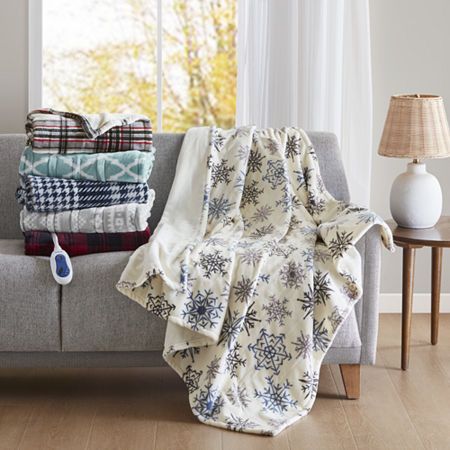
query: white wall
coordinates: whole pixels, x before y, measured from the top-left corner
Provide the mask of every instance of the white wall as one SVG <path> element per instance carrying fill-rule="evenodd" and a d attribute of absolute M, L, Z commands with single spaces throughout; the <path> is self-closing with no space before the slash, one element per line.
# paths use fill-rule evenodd
<path fill-rule="evenodd" d="M 28 81 L 28 63 L 27 44 L 28 40 L 27 25 L 28 21 L 27 8 L 28 0 L 1 0 L 0 20 L 0 133 L 24 132 L 24 119 L 27 113 L 28 91 L 27 87 Z"/>
<path fill-rule="evenodd" d="M 442 95 L 450 118 L 450 25 L 450 0 L 370 0 L 374 103 L 374 135 L 371 207 L 384 217 L 390 217 L 388 202 L 390 187 L 395 177 L 405 169 L 407 160 L 380 157 L 376 154 L 388 106 L 389 99 L 392 94 L 415 92 L 433 93 Z M 383 253 L 381 292 L 388 293 L 401 292 L 401 248 L 394 254 Z M 450 214 L 450 159 L 428 161 L 428 169 L 440 179 L 444 195 L 444 214 Z M 417 250 L 416 263 L 415 292 L 430 292 L 430 250 Z M 443 292 L 450 292 L 450 277 L 445 275 L 450 273 L 450 252 L 444 252 L 442 288 Z"/>
<path fill-rule="evenodd" d="M 389 217 L 388 198 L 391 184 L 396 175 L 404 170 L 406 161 L 378 157 L 376 152 L 384 121 L 390 95 L 403 92 L 428 92 L 442 94 L 450 112 L 450 53 L 447 48 L 450 43 L 450 0 L 370 0 L 372 43 L 374 99 L 374 140 L 372 190 L 372 208 L 385 217 Z M 27 111 L 27 0 L 1 0 L 0 29 L 0 132 L 23 132 L 24 121 Z M 401 250 L 392 255 L 383 251 L 382 281 L 381 291 L 385 293 L 397 293 L 401 291 Z M 450 159 L 429 162 L 429 170 L 439 177 L 444 191 L 444 212 L 450 215 Z M 416 269 L 416 292 L 429 292 L 430 264 L 430 255 L 428 250 L 418 250 Z M 450 278 L 444 275 L 450 271 L 450 259 L 447 255 L 444 259 L 443 292 L 450 292 Z"/>

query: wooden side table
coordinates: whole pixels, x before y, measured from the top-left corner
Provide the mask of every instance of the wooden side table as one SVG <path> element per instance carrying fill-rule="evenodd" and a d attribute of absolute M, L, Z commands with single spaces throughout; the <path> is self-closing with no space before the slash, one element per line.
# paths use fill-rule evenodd
<path fill-rule="evenodd" d="M 386 221 L 393 233 L 394 243 L 398 246 L 403 248 L 402 300 L 402 345 L 401 366 L 404 371 L 409 367 L 410 339 L 412 307 L 413 296 L 415 249 L 425 247 L 431 247 L 432 251 L 432 275 L 431 298 L 431 344 L 436 346 L 438 339 L 440 296 L 441 283 L 442 249 L 446 247 L 450 247 L 450 216 L 443 216 L 434 227 L 425 229 L 411 229 L 399 227 L 393 220 Z"/>

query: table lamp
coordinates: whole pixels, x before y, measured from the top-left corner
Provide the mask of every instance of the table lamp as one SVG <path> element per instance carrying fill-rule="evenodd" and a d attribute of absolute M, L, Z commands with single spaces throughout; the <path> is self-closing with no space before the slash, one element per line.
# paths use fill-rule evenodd
<path fill-rule="evenodd" d="M 395 179 L 392 186 L 390 196 L 390 208 L 393 219 L 399 226 L 409 228 L 426 228 L 433 227 L 439 219 L 442 211 L 442 190 L 436 177 L 426 171 L 425 159 L 450 157 L 450 132 L 442 97 L 435 95 L 421 94 L 392 95 L 378 153 L 383 156 L 413 159 L 407 166 L 407 170 Z"/>

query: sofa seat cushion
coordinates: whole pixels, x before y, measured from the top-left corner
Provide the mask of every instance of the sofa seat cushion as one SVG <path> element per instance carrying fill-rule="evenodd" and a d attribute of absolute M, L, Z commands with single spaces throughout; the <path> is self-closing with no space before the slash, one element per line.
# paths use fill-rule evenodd
<path fill-rule="evenodd" d="M 50 271 L 48 258 L 27 256 L 23 255 L 23 241 L 19 239 L 2 239 L 0 243 L 0 351 L 59 351 L 61 347 L 65 351 L 83 352 L 102 351 L 162 351 L 165 331 L 165 322 L 121 294 L 115 289 L 115 285 L 132 252 L 120 252 L 81 256 L 72 258 L 74 277 L 72 283 L 62 288 L 60 307 L 60 288 L 54 281 Z M 342 325 L 333 343 L 333 348 L 357 348 L 362 346 L 355 314 L 353 310 L 348 318 Z"/>
<path fill-rule="evenodd" d="M 121 294 L 114 288 L 132 252 L 115 252 L 81 256 L 72 258 L 74 274 L 72 283 L 62 288 L 62 343 L 64 351 L 148 351 L 155 350 L 162 351 L 163 347 L 166 323 L 161 319 L 148 312 L 139 305 Z M 333 343 L 333 347 L 361 347 L 361 342 L 355 315 L 353 311 L 342 325 Z"/>
<path fill-rule="evenodd" d="M 166 323 L 117 291 L 115 286 L 132 252 L 112 252 L 80 256 L 71 258 L 73 269 L 73 279 L 70 284 L 62 288 L 62 308 L 61 313 L 62 347 L 64 351 L 137 351 L 162 350 L 164 339 Z"/>
<path fill-rule="evenodd" d="M 57 351 L 61 350 L 60 331 L 60 287 L 54 280 L 51 273 L 48 258 L 25 256 L 23 240 L 19 239 L 0 239 L 0 351 Z"/>

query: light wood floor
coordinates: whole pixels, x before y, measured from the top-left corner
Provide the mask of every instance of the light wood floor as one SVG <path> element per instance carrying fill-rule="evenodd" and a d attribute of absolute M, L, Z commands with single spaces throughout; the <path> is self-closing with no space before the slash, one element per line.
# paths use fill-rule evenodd
<path fill-rule="evenodd" d="M 183 384 L 170 369 L 70 370 L 0 370 L 0 449 L 126 449 L 174 449 L 214 450 L 219 449 L 260 450 L 364 448 L 369 449 L 418 449 L 423 448 L 450 449 L 450 315 L 441 315 L 440 343 L 434 348 L 429 343 L 429 315 L 417 315 L 413 316 L 413 327 L 410 371 L 400 371 L 400 315 L 383 315 L 381 318 L 377 366 L 362 369 L 362 398 L 357 401 L 345 400 L 338 367 L 326 366 L 322 369 L 318 398 L 310 415 L 274 438 L 245 435 L 213 428 L 198 423 L 191 414 Z"/>

